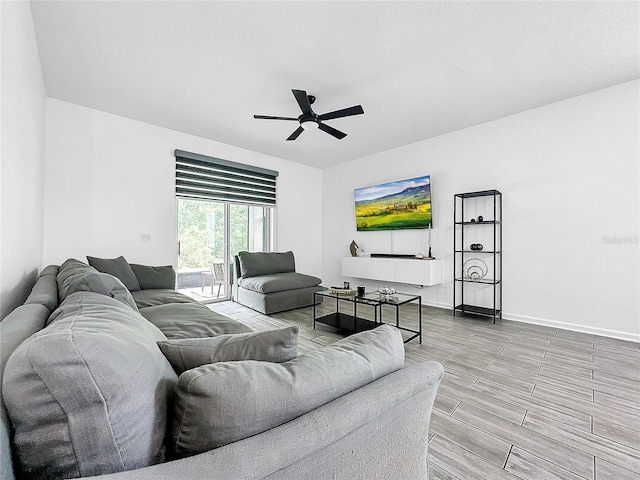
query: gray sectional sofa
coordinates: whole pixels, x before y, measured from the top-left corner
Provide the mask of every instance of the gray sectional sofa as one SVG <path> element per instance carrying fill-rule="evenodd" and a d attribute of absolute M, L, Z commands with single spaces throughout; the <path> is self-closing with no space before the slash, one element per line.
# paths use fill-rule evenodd
<path fill-rule="evenodd" d="M 167 287 L 171 279 L 171 268 L 137 266 L 133 278 L 120 260 L 113 276 L 72 258 L 61 265 L 48 267 L 40 274 L 28 300 L 0 322 L 2 403 L 0 411 L 0 476 L 3 480 L 90 477 L 109 479 L 353 479 L 427 479 L 427 443 L 431 409 L 444 369 L 436 362 L 426 362 L 403 369 L 404 347 L 399 331 L 388 325 L 352 336 L 317 351 L 296 356 L 297 326 L 273 332 L 255 332 L 241 323 L 218 314 Z"/>
<path fill-rule="evenodd" d="M 235 280 L 233 288 L 233 298 L 236 302 L 262 313 L 267 314 L 309 306 L 314 303 L 314 292 L 322 290 L 320 278 L 296 272 L 294 255 L 292 251 L 282 252 L 253 252 L 241 251 L 234 257 L 235 269 Z"/>

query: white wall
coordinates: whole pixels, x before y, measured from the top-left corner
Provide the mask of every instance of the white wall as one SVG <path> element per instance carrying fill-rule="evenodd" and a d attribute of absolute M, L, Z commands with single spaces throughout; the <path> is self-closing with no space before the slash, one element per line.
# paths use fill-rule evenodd
<path fill-rule="evenodd" d="M 0 227 L 0 318 L 23 301 L 39 268 L 71 257 L 124 255 L 133 262 L 175 264 L 176 220 L 173 149 L 177 148 L 279 170 L 278 250 L 294 249 L 300 271 L 322 276 L 326 284 L 341 282 L 340 258 L 346 255 L 352 238 L 369 252 L 412 253 L 426 249 L 426 232 L 355 232 L 352 188 L 430 173 L 434 205 L 433 253 L 445 261 L 445 284 L 420 291 L 427 304 L 451 306 L 453 194 L 492 187 L 504 192 L 504 311 L 507 318 L 640 340 L 638 225 L 639 211 L 638 80 L 344 164 L 324 171 L 52 99 L 46 99 L 29 2 L 2 2 L 2 105 Z M 151 233 L 152 243 L 140 244 L 140 233 Z"/>
<path fill-rule="evenodd" d="M 428 305 L 452 307 L 453 196 L 457 193 L 495 188 L 503 192 L 504 212 L 504 318 L 640 340 L 639 224 L 639 81 L 633 81 L 460 131 L 364 158 L 323 171 L 323 280 L 341 284 L 340 257 L 349 255 L 348 244 L 354 239 L 368 253 L 415 253 L 426 248 L 425 231 L 355 232 L 353 188 L 427 174 L 431 175 L 434 217 L 433 254 L 445 262 L 444 285 L 418 290 L 405 286 L 394 286 L 400 291 L 419 291 Z"/>
<path fill-rule="evenodd" d="M 0 318 L 4 318 L 10 311 L 25 300 L 32 286 L 42 261 L 44 177 L 45 109 L 45 87 L 39 59 L 29 2 L 1 2 L 1 62 L 2 82 L 0 198 Z"/>
<path fill-rule="evenodd" d="M 321 226 L 319 220 L 321 208 L 321 172 L 317 169 L 95 110 L 53 99 L 47 99 L 47 148 L 45 202 L 44 264 L 58 264 L 70 257 L 83 260 L 86 255 L 110 258 L 121 255 L 133 263 L 176 264 L 177 227 L 175 189 L 175 148 L 279 171 L 277 219 L 277 249 L 295 251 L 297 270 L 314 275 L 320 275 Z M 151 234 L 151 243 L 140 243 L 141 233 Z"/>

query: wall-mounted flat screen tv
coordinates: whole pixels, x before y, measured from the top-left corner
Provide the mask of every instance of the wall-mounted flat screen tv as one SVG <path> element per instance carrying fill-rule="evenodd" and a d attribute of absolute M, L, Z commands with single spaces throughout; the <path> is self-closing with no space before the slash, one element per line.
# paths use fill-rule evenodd
<path fill-rule="evenodd" d="M 432 211 L 430 175 L 354 189 L 356 224 L 358 231 L 370 231 L 429 228 L 432 223 Z"/>

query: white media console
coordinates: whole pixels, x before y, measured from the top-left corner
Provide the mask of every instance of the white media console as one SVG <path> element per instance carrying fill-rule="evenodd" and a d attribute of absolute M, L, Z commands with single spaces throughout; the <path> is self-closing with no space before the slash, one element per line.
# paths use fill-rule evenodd
<path fill-rule="evenodd" d="M 416 285 L 429 286 L 440 284 L 442 280 L 442 260 L 427 260 L 412 258 L 390 258 L 368 257 L 342 257 L 342 276 Z"/>

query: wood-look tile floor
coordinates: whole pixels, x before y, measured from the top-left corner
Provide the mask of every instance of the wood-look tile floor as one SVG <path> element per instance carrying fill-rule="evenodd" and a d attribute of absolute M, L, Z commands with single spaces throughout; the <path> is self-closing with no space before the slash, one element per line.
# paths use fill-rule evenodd
<path fill-rule="evenodd" d="M 422 307 L 423 343 L 414 340 L 406 344 L 406 365 L 433 359 L 445 365 L 445 374 L 435 402 L 431 423 L 429 448 L 430 480 L 503 479 L 640 480 L 640 344 L 606 337 L 498 319 L 495 325 L 490 320 L 451 316 L 450 310 Z M 312 307 L 266 316 L 232 302 L 209 305 L 213 310 L 247 324 L 258 331 L 296 324 L 300 326 L 299 352 L 312 351 L 344 337 L 342 333 L 322 325 L 313 330 Z M 401 307 L 401 324 L 417 329 L 417 305 L 411 304 Z M 326 300 L 319 311 L 335 311 L 335 302 Z M 382 314 L 385 320 L 394 318 L 392 309 Z M 341 311 L 348 313 L 348 302 L 341 302 Z"/>

